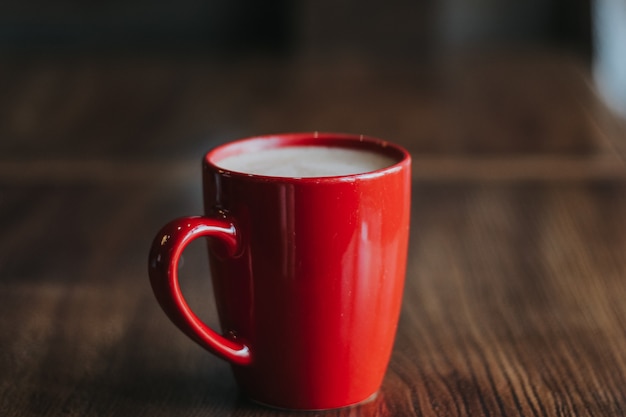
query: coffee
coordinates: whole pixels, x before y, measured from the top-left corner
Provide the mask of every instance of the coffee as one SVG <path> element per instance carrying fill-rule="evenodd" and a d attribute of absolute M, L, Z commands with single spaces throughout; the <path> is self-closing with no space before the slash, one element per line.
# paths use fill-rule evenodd
<path fill-rule="evenodd" d="M 215 163 L 220 167 L 227 170 L 251 174 L 278 177 L 292 177 L 296 178 L 309 177 L 322 177 L 352 175 L 369 172 L 388 167 L 394 164 L 398 161 L 386 155 L 370 151 L 336 147 L 312 146 L 291 146 L 286 147 L 267 149 L 227 157 Z"/>

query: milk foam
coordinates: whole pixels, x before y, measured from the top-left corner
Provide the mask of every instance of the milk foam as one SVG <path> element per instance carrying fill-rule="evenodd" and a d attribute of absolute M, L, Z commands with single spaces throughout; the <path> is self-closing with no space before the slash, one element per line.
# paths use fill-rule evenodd
<path fill-rule="evenodd" d="M 216 163 L 220 168 L 238 172 L 268 176 L 301 178 L 306 177 L 320 177 L 349 175 L 369 172 L 388 167 L 398 162 L 391 157 L 370 151 L 335 147 L 311 146 L 292 146 L 245 153 L 224 158 Z"/>

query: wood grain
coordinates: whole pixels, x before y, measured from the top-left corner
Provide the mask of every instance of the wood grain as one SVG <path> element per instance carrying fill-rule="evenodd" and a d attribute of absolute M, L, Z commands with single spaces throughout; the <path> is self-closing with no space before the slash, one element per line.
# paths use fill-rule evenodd
<path fill-rule="evenodd" d="M 542 53 L 492 62 L 480 56 L 465 65 L 478 75 L 488 66 L 490 75 L 474 84 L 458 75 L 456 63 L 443 74 L 428 68 L 361 67 L 346 61 L 333 68 L 262 62 L 218 64 L 203 60 L 141 62 L 134 59 L 55 58 L 50 61 L 18 59 L 0 64 L 1 82 L 7 93 L 0 96 L 0 385 L 0 415 L 10 417 L 51 416 L 187 416 L 191 415 L 284 416 L 301 414 L 261 407 L 240 397 L 227 364 L 203 351 L 173 327 L 159 308 L 147 283 L 147 250 L 154 233 L 169 218 L 201 212 L 199 158 L 205 147 L 246 134 L 293 129 L 364 131 L 396 140 L 411 149 L 415 160 L 410 254 L 402 314 L 390 367 L 377 399 L 360 407 L 309 414 L 331 416 L 626 416 L 626 175 L 620 151 L 625 133 L 592 94 L 583 65 L 560 56 Z M 208 324 L 217 324 L 202 241 L 188 248 L 181 271 L 185 296 Z M 494 107 L 505 113 L 494 117 Z"/>

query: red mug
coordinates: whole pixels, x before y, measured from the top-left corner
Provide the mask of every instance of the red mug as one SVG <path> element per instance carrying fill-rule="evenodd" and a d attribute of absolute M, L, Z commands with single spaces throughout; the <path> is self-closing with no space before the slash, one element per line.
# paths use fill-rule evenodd
<path fill-rule="evenodd" d="M 336 408 L 358 404 L 374 397 L 379 390 L 390 359 L 400 311 L 405 275 L 410 212 L 411 158 L 406 150 L 387 141 L 355 135 L 316 133 L 299 133 L 255 137 L 224 144 L 206 153 L 203 163 L 204 216 L 178 218 L 166 225 L 154 239 L 149 257 L 149 275 L 154 294 L 170 320 L 199 345 L 231 363 L 237 384 L 245 395 L 256 402 L 280 408 L 317 410 Z M 393 158 L 392 165 L 371 172 L 325 177 L 283 177 L 258 175 L 221 168 L 220 161 L 229 156 L 292 146 L 318 146 L 364 150 Z M 187 244 L 198 237 L 207 237 L 211 276 L 221 330 L 220 334 L 202 322 L 186 303 L 179 284 L 177 271 L 180 257 Z"/>

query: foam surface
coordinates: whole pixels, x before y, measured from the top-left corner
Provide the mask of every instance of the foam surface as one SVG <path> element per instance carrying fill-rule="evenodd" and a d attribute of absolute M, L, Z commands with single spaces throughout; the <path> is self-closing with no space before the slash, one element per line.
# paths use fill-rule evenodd
<path fill-rule="evenodd" d="M 217 162 L 218 166 L 228 170 L 259 175 L 285 177 L 320 177 L 349 175 L 370 172 L 390 166 L 397 162 L 391 157 L 370 151 L 335 147 L 309 146 L 293 146 L 246 153 L 225 158 Z"/>

